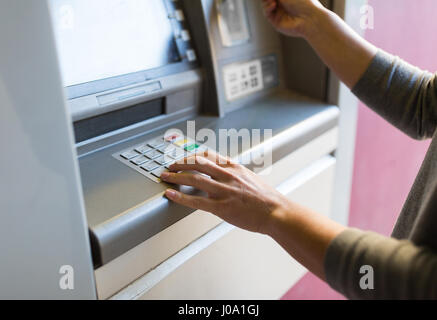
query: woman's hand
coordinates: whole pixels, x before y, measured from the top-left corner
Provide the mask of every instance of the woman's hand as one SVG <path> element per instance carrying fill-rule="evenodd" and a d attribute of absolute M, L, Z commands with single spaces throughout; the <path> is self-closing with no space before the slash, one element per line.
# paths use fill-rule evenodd
<path fill-rule="evenodd" d="M 171 189 L 166 191 L 166 196 L 171 200 L 182 205 L 211 212 L 229 223 L 246 230 L 262 233 L 271 236 L 297 260 L 322 279 L 324 278 L 324 257 L 329 243 L 345 228 L 326 218 L 292 202 L 264 182 L 255 174 L 244 167 L 214 153 L 210 152 L 200 156 L 193 156 L 171 166 L 171 172 L 162 174 L 162 180 L 174 184 L 191 186 L 207 193 L 208 197 L 199 197 L 187 195 Z"/>
<path fill-rule="evenodd" d="M 265 183 L 254 173 L 242 166 L 214 153 L 210 152 L 200 156 L 193 156 L 171 166 L 169 173 L 165 173 L 161 176 L 162 180 L 169 183 L 194 187 L 207 193 L 209 197 L 200 197 L 190 196 L 171 189 L 167 190 L 166 195 L 170 200 L 185 206 L 210 212 L 238 227 L 254 232 L 267 233 L 273 213 L 280 208 L 289 206 L 288 200 L 274 189 Z"/>
<path fill-rule="evenodd" d="M 323 11 L 324 8 L 318 0 L 263 0 L 264 11 L 267 18 L 277 30 L 286 35 L 300 37 L 305 37 L 306 35 L 312 27 L 316 19 L 319 12 Z"/>

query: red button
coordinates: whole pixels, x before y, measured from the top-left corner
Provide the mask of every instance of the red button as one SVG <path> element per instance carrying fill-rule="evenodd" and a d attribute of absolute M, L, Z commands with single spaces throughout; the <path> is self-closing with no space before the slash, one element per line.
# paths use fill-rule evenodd
<path fill-rule="evenodd" d="M 175 135 L 177 134 L 173 135 L 172 135 L 165 137 L 165 141 L 168 142 L 172 142 L 178 139 L 179 137 L 179 135 Z"/>

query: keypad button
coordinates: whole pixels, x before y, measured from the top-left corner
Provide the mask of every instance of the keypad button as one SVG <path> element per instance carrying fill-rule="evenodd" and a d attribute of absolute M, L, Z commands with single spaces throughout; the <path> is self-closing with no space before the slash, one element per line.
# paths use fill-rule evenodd
<path fill-rule="evenodd" d="M 167 154 L 172 152 L 176 147 L 174 145 L 170 144 L 166 144 L 164 145 L 157 150 L 159 151 L 163 154 Z"/>
<path fill-rule="evenodd" d="M 164 145 L 164 140 L 162 138 L 158 138 L 148 142 L 148 146 L 149 146 L 156 149 L 159 148 Z"/>
<path fill-rule="evenodd" d="M 141 154 L 145 154 L 153 150 L 152 148 L 146 145 L 142 145 L 142 146 L 136 148 L 135 151 Z"/>
<path fill-rule="evenodd" d="M 121 154 L 121 158 L 122 157 L 127 160 L 130 160 L 140 155 L 135 151 L 133 150 L 131 151 L 129 151 Z"/>
<path fill-rule="evenodd" d="M 167 169 L 165 167 L 161 167 L 157 169 L 156 169 L 150 173 L 152 173 L 152 176 L 153 174 L 156 178 L 160 178 L 163 172 L 167 172 Z"/>
<path fill-rule="evenodd" d="M 151 161 L 141 166 L 142 169 L 149 172 L 154 170 L 159 167 L 159 164 L 155 163 L 157 162 Z"/>
<path fill-rule="evenodd" d="M 189 141 L 188 139 L 180 139 L 182 140 L 175 141 L 174 144 L 179 147 L 183 147 L 190 142 Z"/>
<path fill-rule="evenodd" d="M 257 74 L 258 73 L 258 69 L 256 65 L 252 65 L 254 66 L 250 66 L 249 73 L 250 71 L 250 75 L 252 75 L 252 76 Z"/>
<path fill-rule="evenodd" d="M 197 144 L 191 144 L 187 145 L 184 149 L 189 152 L 193 152 L 199 148 L 200 146 Z"/>
<path fill-rule="evenodd" d="M 145 156 L 151 160 L 153 160 L 161 156 L 163 154 L 161 153 L 160 152 L 156 150 L 153 150 L 149 152 Z"/>
<path fill-rule="evenodd" d="M 184 12 L 181 10 L 176 10 L 174 14 L 175 19 L 178 21 L 184 21 L 185 19 Z"/>
<path fill-rule="evenodd" d="M 181 35 L 181 37 L 183 41 L 187 41 L 191 40 L 191 36 L 188 30 L 182 30 Z"/>
<path fill-rule="evenodd" d="M 168 156 L 175 160 L 178 160 L 184 157 L 186 153 L 184 152 L 185 151 L 179 148 L 175 148 L 175 150 L 168 154 Z"/>
<path fill-rule="evenodd" d="M 173 159 L 165 155 L 160 156 L 159 158 L 155 159 L 155 163 L 156 162 L 161 165 L 164 165 L 168 163 L 173 161 Z"/>
<path fill-rule="evenodd" d="M 175 163 L 176 163 L 174 160 L 168 163 L 164 166 L 166 169 L 170 170 L 170 167 Z"/>
<path fill-rule="evenodd" d="M 150 160 L 143 156 L 139 156 L 141 157 L 138 157 L 132 160 L 131 162 L 136 165 L 139 166 L 143 164 L 148 161 Z"/>
<path fill-rule="evenodd" d="M 165 137 L 164 140 L 167 142 L 173 143 L 174 142 L 181 139 L 182 138 L 183 138 L 180 134 L 176 133 L 172 134 L 170 134 Z"/>
<path fill-rule="evenodd" d="M 197 60 L 197 56 L 194 50 L 187 50 L 186 53 L 187 57 L 190 62 L 196 61 Z"/>

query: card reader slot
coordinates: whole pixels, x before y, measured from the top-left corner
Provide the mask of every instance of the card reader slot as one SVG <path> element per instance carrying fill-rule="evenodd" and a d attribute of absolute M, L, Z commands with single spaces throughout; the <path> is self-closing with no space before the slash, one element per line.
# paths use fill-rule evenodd
<path fill-rule="evenodd" d="M 77 143 L 85 141 L 102 135 L 141 122 L 165 114 L 165 98 L 162 98 L 151 101 L 142 103 L 126 108 L 107 113 L 99 116 L 78 121 L 74 123 L 75 137 Z"/>

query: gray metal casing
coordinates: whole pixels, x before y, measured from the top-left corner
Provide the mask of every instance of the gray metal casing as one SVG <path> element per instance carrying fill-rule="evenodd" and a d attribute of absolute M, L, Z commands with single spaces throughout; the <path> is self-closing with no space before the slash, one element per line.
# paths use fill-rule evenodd
<path fill-rule="evenodd" d="M 14 0 L 0 2 L 0 145 L 5 152 L 2 158 L 0 192 L 0 251 L 2 256 L 0 266 L 0 299 L 96 299 L 91 256 L 78 167 L 74 147 L 71 121 L 65 104 L 47 1 Z M 62 290 L 60 286 L 60 268 L 65 265 L 72 265 L 74 273 L 74 290 Z"/>

